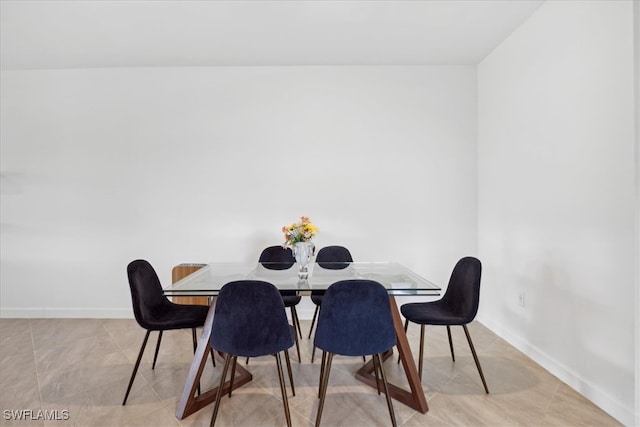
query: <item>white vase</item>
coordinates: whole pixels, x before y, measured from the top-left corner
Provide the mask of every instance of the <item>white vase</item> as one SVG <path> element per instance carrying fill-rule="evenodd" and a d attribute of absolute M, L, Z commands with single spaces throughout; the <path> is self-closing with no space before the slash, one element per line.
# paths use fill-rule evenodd
<path fill-rule="evenodd" d="M 293 254 L 298 265 L 298 277 L 303 280 L 308 278 L 308 266 L 312 256 L 314 255 L 315 249 L 315 245 L 310 240 L 305 242 L 299 242 L 295 243 L 292 249 L 293 250 Z"/>

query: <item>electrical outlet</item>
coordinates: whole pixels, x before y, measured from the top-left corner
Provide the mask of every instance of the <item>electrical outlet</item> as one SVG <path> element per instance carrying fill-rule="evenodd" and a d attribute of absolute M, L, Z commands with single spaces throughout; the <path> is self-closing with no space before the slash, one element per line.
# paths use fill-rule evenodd
<path fill-rule="evenodd" d="M 519 301 L 518 299 L 519 304 L 521 307 L 525 307 L 525 292 L 520 292 L 519 295 Z"/>

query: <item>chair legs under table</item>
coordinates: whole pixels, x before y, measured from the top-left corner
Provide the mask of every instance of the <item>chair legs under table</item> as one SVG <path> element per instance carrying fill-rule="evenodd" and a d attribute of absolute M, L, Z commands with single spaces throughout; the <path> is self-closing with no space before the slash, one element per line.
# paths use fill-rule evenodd
<path fill-rule="evenodd" d="M 220 391 L 217 395 L 215 401 L 214 408 L 210 424 L 210 427 L 214 427 L 217 417 L 221 400 L 223 395 L 222 391 L 224 387 L 229 365 L 232 364 L 232 372 L 235 368 L 237 357 L 226 353 L 222 373 L 217 390 Z M 281 360 L 280 353 L 275 353 L 276 362 L 278 373 L 279 381 L 287 425 L 289 427 L 291 427 L 291 418 L 289 408 L 285 383 Z M 289 369 L 289 378 L 292 382 L 291 372 Z M 229 396 L 231 396 L 231 389 L 229 392 Z M 288 355 L 284 356 L 289 360 L 288 359 Z M 233 381 L 233 376 L 230 380 Z"/>
<path fill-rule="evenodd" d="M 316 418 L 315 426 L 319 427 L 324 406 L 330 373 L 333 356 L 333 353 L 323 351 L 321 367 L 320 382 L 320 391 L 319 396 L 320 400 Z M 392 424 L 393 427 L 397 427 L 397 424 L 387 380 L 383 365 L 383 361 L 380 354 L 373 354 L 373 361 L 376 372 L 376 381 L 378 384 L 378 394 L 380 394 L 378 371 L 380 371 L 380 375 Z"/>
<path fill-rule="evenodd" d="M 125 406 L 129 395 L 139 367 L 149 337 L 152 330 L 147 330 L 136 361 L 125 395 L 122 405 Z M 163 334 L 163 330 L 160 330 L 158 336 L 152 364 L 152 369 L 155 369 L 156 363 Z M 194 354 L 195 354 L 197 345 L 196 330 L 195 328 L 192 328 L 192 337 Z M 215 367 L 215 360 L 214 365 Z"/>
<path fill-rule="evenodd" d="M 474 360 L 475 364 L 480 376 L 485 391 L 488 395 L 489 392 L 485 377 L 478 357 L 466 324 L 460 325 L 462 326 Z M 418 373 L 421 380 L 422 378 L 423 365 L 424 355 L 424 347 L 425 325 L 420 325 L 420 341 L 418 367 Z M 455 363 L 455 357 L 453 344 L 450 325 L 446 325 L 448 340 L 452 359 Z M 405 320 L 404 328 L 406 333 L 409 321 Z M 398 357 L 398 363 L 401 361 Z"/>

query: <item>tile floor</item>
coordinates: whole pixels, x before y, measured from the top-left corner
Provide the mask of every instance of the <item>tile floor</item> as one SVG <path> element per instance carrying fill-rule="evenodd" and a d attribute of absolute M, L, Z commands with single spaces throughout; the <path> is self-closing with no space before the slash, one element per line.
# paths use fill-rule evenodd
<path fill-rule="evenodd" d="M 145 355 L 126 407 L 121 404 L 144 332 L 132 319 L 0 319 L 0 426 L 153 426 L 208 426 L 212 411 L 211 405 L 182 420 L 177 419 L 174 414 L 192 358 L 191 335 L 184 330 L 164 333 L 156 370 L 150 370 L 156 334 L 152 333 Z M 406 427 L 429 426 L 619 426 L 618 422 L 479 323 L 475 321 L 469 328 L 481 361 L 491 394 L 485 395 L 461 327 L 453 328 L 456 362 L 450 359 L 445 327 L 428 327 L 423 386 L 430 410 L 424 415 L 398 402 L 394 406 L 399 425 Z M 335 357 L 322 422 L 322 426 L 388 426 L 390 422 L 384 396 L 378 396 L 375 390 L 354 379 L 353 374 L 362 364 L 362 358 Z M 255 379 L 222 401 L 217 426 L 285 426 L 274 358 L 253 358 L 248 365 Z M 290 352 L 297 395 L 289 398 L 293 426 L 310 426 L 314 424 L 318 401 L 316 393 L 320 365 L 317 354 L 315 363 L 310 364 L 311 344 L 305 335 L 301 342 L 302 363 L 298 363 L 295 351 Z M 395 357 L 384 364 L 389 379 L 398 384 L 406 384 L 401 367 L 395 363 Z M 215 369 L 208 363 L 203 376 L 203 387 L 208 388 L 216 384 L 221 364 Z M 416 355 L 419 339 L 419 326 L 410 325 L 409 339 Z M 29 420 L 6 419 L 20 410 L 32 410 L 31 414 L 22 412 Z M 302 321 L 303 335 L 310 325 L 310 321 Z M 59 420 L 43 420 L 48 415 Z"/>

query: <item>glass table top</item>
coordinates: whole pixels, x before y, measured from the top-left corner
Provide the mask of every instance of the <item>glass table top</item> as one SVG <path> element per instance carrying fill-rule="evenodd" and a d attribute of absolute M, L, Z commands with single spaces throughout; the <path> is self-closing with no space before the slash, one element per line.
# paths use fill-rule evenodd
<path fill-rule="evenodd" d="M 303 291 L 325 290 L 332 284 L 338 281 L 353 279 L 364 279 L 373 280 L 383 285 L 390 295 L 423 295 L 436 296 L 440 295 L 441 288 L 398 263 L 392 262 L 365 262 L 343 263 L 334 266 L 340 269 L 324 268 L 317 263 L 310 263 L 308 268 L 309 272 L 309 278 L 303 280 L 298 278 L 298 265 L 294 264 L 288 268 L 280 269 L 282 265 L 263 263 L 213 262 L 205 265 L 200 269 L 164 289 L 165 294 L 169 296 L 215 296 L 226 283 L 237 280 L 260 280 L 272 283 L 280 290 Z"/>

